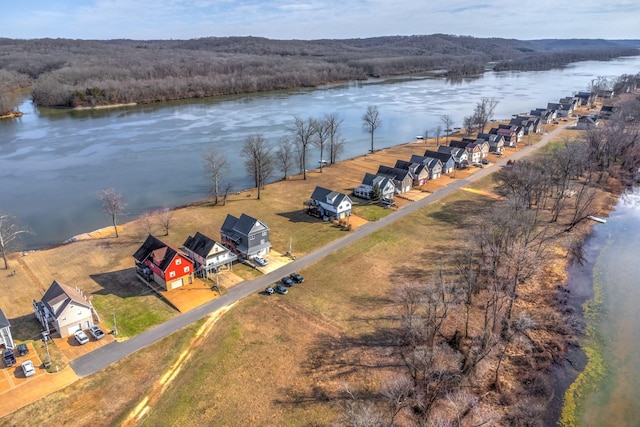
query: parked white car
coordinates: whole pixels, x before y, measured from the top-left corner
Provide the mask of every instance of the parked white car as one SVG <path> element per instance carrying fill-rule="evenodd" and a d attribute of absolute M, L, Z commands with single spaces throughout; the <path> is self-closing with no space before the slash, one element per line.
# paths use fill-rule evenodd
<path fill-rule="evenodd" d="M 95 340 L 99 340 L 103 338 L 105 335 L 105 334 L 98 326 L 94 325 L 89 328 L 89 333 L 93 336 Z"/>
<path fill-rule="evenodd" d="M 20 365 L 25 376 L 25 377 L 29 377 L 35 374 L 36 372 L 32 361 L 31 360 L 27 360 Z"/>
<path fill-rule="evenodd" d="M 78 344 L 82 345 L 87 343 L 88 341 L 89 343 L 89 339 L 85 332 L 81 330 L 74 332 L 74 337 Z"/>
<path fill-rule="evenodd" d="M 253 262 L 261 266 L 265 266 L 268 264 L 268 260 L 260 256 L 257 256 L 253 257 Z"/>

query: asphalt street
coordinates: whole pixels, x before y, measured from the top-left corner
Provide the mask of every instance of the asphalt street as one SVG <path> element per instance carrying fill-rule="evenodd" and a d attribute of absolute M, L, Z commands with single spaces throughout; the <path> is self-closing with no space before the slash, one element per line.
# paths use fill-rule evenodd
<path fill-rule="evenodd" d="M 467 179 L 459 180 L 451 183 L 419 201 L 413 202 L 377 221 L 365 224 L 342 237 L 278 269 L 253 280 L 247 281 L 230 288 L 226 294 L 185 313 L 179 315 L 153 328 L 122 342 L 113 342 L 97 349 L 70 362 L 71 367 L 79 377 L 88 376 L 141 349 L 220 309 L 233 304 L 245 297 L 260 291 L 281 278 L 316 262 L 330 254 L 351 244 L 432 203 L 456 191 L 472 182 L 490 174 L 506 164 L 507 159 L 499 159 L 495 164 L 477 171 Z M 509 156 L 509 160 L 518 160 L 545 145 L 565 128 L 573 125 L 576 122 L 570 122 L 543 136 L 540 142 L 528 147 L 523 148 Z"/>

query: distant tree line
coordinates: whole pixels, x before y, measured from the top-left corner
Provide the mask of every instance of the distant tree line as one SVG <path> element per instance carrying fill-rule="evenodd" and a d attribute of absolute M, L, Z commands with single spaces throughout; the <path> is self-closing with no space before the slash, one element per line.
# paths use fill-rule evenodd
<path fill-rule="evenodd" d="M 403 36 L 340 40 L 273 40 L 255 37 L 239 37 L 141 41 L 123 40 L 96 41 L 60 39 L 15 40 L 0 38 L 0 94 L 31 87 L 33 100 L 38 106 L 55 107 L 86 107 L 127 103 L 141 103 L 310 87 L 333 82 L 364 79 L 368 77 L 423 73 L 434 71 L 452 78 L 482 74 L 489 63 L 496 63 L 495 69 L 541 70 L 581 60 L 604 60 L 619 56 L 638 54 L 635 49 L 603 40 L 585 41 L 524 41 L 508 39 L 485 39 L 436 34 L 425 36 Z"/>

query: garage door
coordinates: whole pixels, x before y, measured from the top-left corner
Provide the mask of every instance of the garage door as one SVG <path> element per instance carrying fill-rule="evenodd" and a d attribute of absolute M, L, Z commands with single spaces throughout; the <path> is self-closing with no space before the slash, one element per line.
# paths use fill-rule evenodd
<path fill-rule="evenodd" d="M 69 326 L 68 329 L 68 335 L 72 335 L 77 331 L 82 329 L 82 325 L 80 324 L 78 324 L 74 326 Z"/>
<path fill-rule="evenodd" d="M 181 279 L 177 280 L 176 280 L 172 282 L 171 281 L 171 285 L 170 289 L 175 289 L 182 286 L 183 284 L 183 280 Z"/>

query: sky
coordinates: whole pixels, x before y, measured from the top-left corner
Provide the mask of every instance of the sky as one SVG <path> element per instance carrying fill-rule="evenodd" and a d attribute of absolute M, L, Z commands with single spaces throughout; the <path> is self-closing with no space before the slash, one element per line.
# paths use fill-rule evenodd
<path fill-rule="evenodd" d="M 640 0 L 587 0 L 573 1 L 539 0 L 530 2 L 507 0 L 473 1 L 459 0 L 171 0 L 14 0 L 4 2 L 0 16 L 0 37 L 24 39 L 46 38 L 95 39 L 189 39 L 205 37 L 256 36 L 274 39 L 343 39 L 394 35 L 445 34 L 522 39 L 569 38 L 640 39 Z"/>

